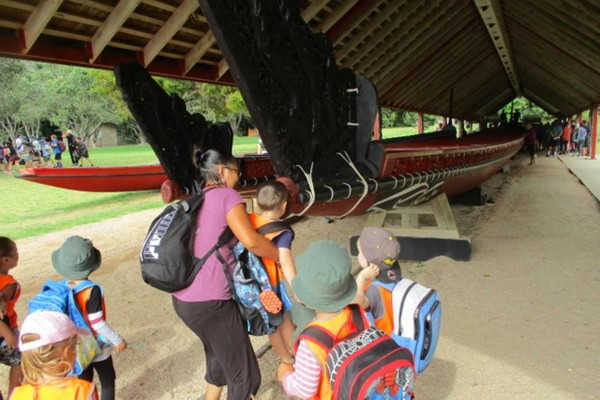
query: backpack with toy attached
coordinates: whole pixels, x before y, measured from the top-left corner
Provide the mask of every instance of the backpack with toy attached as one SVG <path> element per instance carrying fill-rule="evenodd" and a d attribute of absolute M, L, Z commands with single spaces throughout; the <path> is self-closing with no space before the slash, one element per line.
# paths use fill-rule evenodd
<path fill-rule="evenodd" d="M 80 375 L 91 363 L 95 357 L 101 352 L 100 346 L 85 318 L 79 308 L 75 299 L 75 294 L 88 288 L 95 287 L 100 287 L 94 283 L 86 280 L 79 283 L 73 288 L 69 287 L 68 282 L 64 280 L 59 282 L 47 281 L 42 287 L 41 292 L 35 295 L 28 303 L 29 313 L 41 310 L 47 310 L 60 312 L 69 316 L 77 327 L 87 330 L 89 334 L 85 336 L 81 336 L 77 348 L 77 356 L 75 364 L 70 374 L 74 376 Z"/>
<path fill-rule="evenodd" d="M 249 334 L 259 336 L 274 333 L 283 320 L 282 303 L 278 292 L 279 282 L 273 288 L 261 259 L 246 249 L 240 241 L 233 247 L 233 252 L 236 259 L 236 265 L 230 280 L 232 285 L 231 290 L 237 301 L 243 318 L 246 322 L 246 329 Z M 283 221 L 272 221 L 257 229 L 258 233 L 264 235 L 285 229 L 293 232 L 289 224 Z M 225 268 L 225 273 L 229 276 L 228 270 Z"/>
<path fill-rule="evenodd" d="M 413 389 L 415 375 L 412 355 L 409 349 L 400 346 L 389 336 L 382 331 L 374 327 L 369 327 L 368 322 L 359 306 L 353 303 L 350 307 L 353 323 L 356 328 L 355 332 L 336 342 L 331 333 L 317 326 L 308 326 L 298 338 L 296 342 L 296 349 L 300 339 L 311 341 L 328 352 L 326 363 L 328 376 L 333 390 L 333 398 L 337 400 L 409 400 L 414 398 Z"/>
<path fill-rule="evenodd" d="M 409 348 L 413 352 L 416 372 L 421 374 L 433 359 L 439 338 L 441 328 L 442 306 L 437 291 L 417 283 L 409 279 L 404 278 L 393 287 L 392 296 L 393 318 L 394 318 L 392 338 L 401 346 Z"/>
<path fill-rule="evenodd" d="M 226 227 L 220 235 L 217 243 L 201 258 L 194 257 L 193 248 L 196 226 L 196 216 L 204 201 L 205 193 L 212 189 L 208 189 L 199 192 L 189 198 L 168 205 L 153 221 L 144 240 L 140 253 L 140 258 L 142 279 L 151 286 L 170 293 L 186 288 L 191 284 L 207 259 L 220 247 L 229 241 L 233 236 L 232 232 Z"/>

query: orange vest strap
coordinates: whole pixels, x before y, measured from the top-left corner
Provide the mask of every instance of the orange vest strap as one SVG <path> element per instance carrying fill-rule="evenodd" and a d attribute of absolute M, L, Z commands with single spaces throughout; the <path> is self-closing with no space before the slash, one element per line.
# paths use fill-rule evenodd
<path fill-rule="evenodd" d="M 348 306 L 350 313 L 350 318 L 347 324 L 345 324 L 339 329 L 328 325 L 327 321 L 320 324 L 309 324 L 298 338 L 297 343 L 299 339 L 304 338 L 315 343 L 328 352 L 330 351 L 337 342 L 344 337 L 338 338 L 332 331 L 338 331 L 347 326 L 350 325 L 349 333 L 358 332 L 366 329 L 369 325 L 360 307 L 356 304 L 352 304 Z"/>
<path fill-rule="evenodd" d="M 248 215 L 254 228 L 263 236 L 270 240 L 279 235 L 282 231 L 287 230 L 291 231 L 293 236 L 295 234 L 289 225 L 283 221 L 275 221 L 262 217 L 255 213 Z M 278 285 L 283 278 L 282 270 L 276 266 L 274 260 L 263 257 L 262 260 L 271 285 L 274 286 Z"/>
<path fill-rule="evenodd" d="M 388 335 L 391 335 L 393 331 L 393 314 L 392 295 L 392 291 L 385 286 L 379 285 L 381 284 L 376 284 L 374 280 L 368 282 L 365 286 L 365 291 L 372 285 L 377 287 L 380 298 L 381 304 L 384 309 L 384 314 L 378 318 L 375 319 L 375 326 L 383 331 Z"/>

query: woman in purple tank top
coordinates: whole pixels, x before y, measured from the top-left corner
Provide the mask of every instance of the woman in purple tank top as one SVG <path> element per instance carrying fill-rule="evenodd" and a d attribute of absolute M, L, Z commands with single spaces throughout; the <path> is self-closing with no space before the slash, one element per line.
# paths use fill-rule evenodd
<path fill-rule="evenodd" d="M 190 286 L 173 294 L 173 304 L 175 311 L 182 321 L 201 339 L 206 355 L 206 370 L 205 379 L 207 383 L 205 400 L 219 400 L 223 386 L 227 386 L 228 400 L 247 400 L 258 391 L 261 379 L 258 363 L 238 310 L 237 303 L 233 300 L 222 264 L 214 254 L 208 258 Z M 234 188 L 238 183 L 240 171 L 237 161 L 232 155 L 223 155 L 213 149 L 205 152 L 197 151 L 194 155 L 194 160 L 205 196 L 204 202 L 197 216 L 197 229 L 194 244 L 194 255 L 201 258 L 216 242 L 224 228 L 228 226 L 236 237 L 218 250 L 231 273 L 235 264 L 235 260 L 231 250 L 237 239 L 250 251 L 259 256 L 278 260 L 278 250 L 274 244 L 254 230 L 247 214 L 244 200 Z"/>

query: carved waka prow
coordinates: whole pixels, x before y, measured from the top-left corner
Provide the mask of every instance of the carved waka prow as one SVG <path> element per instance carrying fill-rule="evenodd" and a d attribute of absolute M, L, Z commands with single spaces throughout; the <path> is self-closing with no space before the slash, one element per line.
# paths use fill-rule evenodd
<path fill-rule="evenodd" d="M 268 152 L 275 171 L 280 176 L 287 176 L 298 182 L 304 178 L 301 169 L 307 172 L 312 169 L 312 179 L 316 182 L 356 179 L 358 171 L 368 177 L 375 177 L 379 163 L 367 161 L 368 145 L 374 131 L 375 119 L 378 114 L 377 93 L 371 82 L 347 69 L 337 68 L 332 45 L 323 34 L 313 33 L 302 19 L 298 1 L 244 0 L 199 0 L 202 8 Z"/>
<path fill-rule="evenodd" d="M 178 185 L 169 189 L 189 193 L 196 191 L 194 183 L 196 174 L 192 159 L 194 147 L 198 146 L 203 149 L 215 148 L 225 154 L 231 154 L 233 134 L 228 124 L 220 123 L 208 125 L 205 118 L 199 113 L 192 114 L 188 113 L 184 102 L 179 96 L 167 94 L 140 64 L 134 63 L 116 65 L 115 70 L 116 81 L 130 110 L 170 179 Z"/>

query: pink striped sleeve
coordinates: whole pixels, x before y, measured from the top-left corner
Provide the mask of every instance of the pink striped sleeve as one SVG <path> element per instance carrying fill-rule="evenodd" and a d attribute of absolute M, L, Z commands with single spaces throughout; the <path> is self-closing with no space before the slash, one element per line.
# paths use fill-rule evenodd
<path fill-rule="evenodd" d="M 295 396 L 304 399 L 308 399 L 316 395 L 318 390 L 321 373 L 321 365 L 304 340 L 301 340 L 295 358 L 295 371 L 284 376 L 283 381 L 283 386 L 284 390 L 288 396 Z"/>

